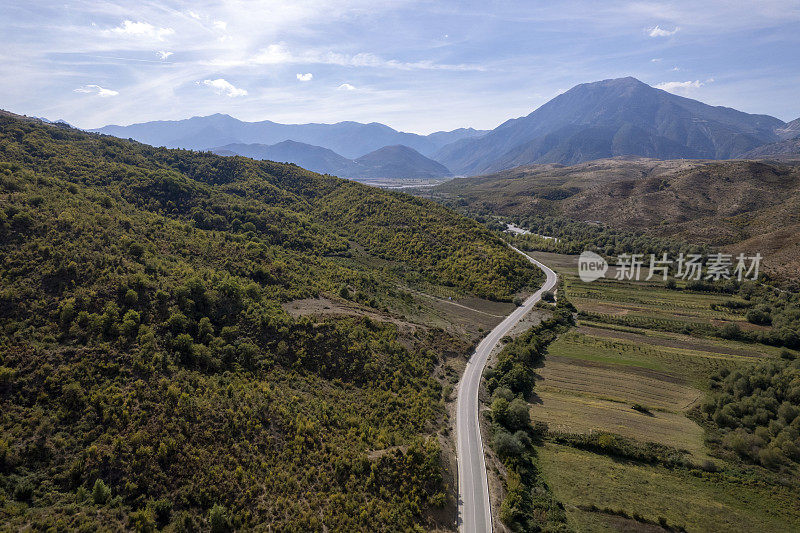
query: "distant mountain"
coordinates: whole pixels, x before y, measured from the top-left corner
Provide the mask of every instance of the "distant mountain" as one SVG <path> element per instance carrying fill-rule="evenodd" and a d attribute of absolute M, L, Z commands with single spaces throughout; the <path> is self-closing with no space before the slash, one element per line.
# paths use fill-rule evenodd
<path fill-rule="evenodd" d="M 385 178 L 434 178 L 451 176 L 450 171 L 441 164 L 422 155 L 414 149 L 402 145 L 386 146 L 355 159 L 348 159 L 326 148 L 289 140 L 272 145 L 234 143 L 211 149 L 216 155 L 240 155 L 257 159 L 294 163 L 306 169 L 321 173 L 359 180 Z"/>
<path fill-rule="evenodd" d="M 341 122 L 333 124 L 280 124 L 272 121 L 244 122 L 223 113 L 174 121 L 156 121 L 123 126 L 110 125 L 92 131 L 111 135 L 122 138 L 130 138 L 156 146 L 205 150 L 230 144 L 247 144 L 254 143 L 270 145 L 290 140 L 327 148 L 347 158 L 354 158 L 382 147 L 401 144 L 412 148 L 426 155 L 431 155 L 444 145 L 463 138 L 474 138 L 486 132 L 463 128 L 449 132 L 437 132 L 427 136 L 401 132 L 380 123 Z"/>
<path fill-rule="evenodd" d="M 746 159 L 800 159 L 800 137 L 764 145 L 742 154 L 739 158 Z"/>
<path fill-rule="evenodd" d="M 424 156 L 411 148 L 401 145 L 384 147 L 358 158 L 354 161 L 366 170 L 362 172 L 363 177 L 386 178 L 433 178 L 449 176 L 451 172 L 443 165 Z"/>
<path fill-rule="evenodd" d="M 792 121 L 777 129 L 776 132 L 779 137 L 784 140 L 797 138 L 800 137 L 800 118 L 799 118 Z"/>
<path fill-rule="evenodd" d="M 509 120 L 490 132 L 477 138 L 463 138 L 442 148 L 432 157 L 458 174 L 474 174 L 496 171 L 520 165 L 539 163 L 574 164 L 595 159 L 624 155 L 632 155 L 659 158 L 725 159 L 735 157 L 764 144 L 780 140 L 777 130 L 789 126 L 778 119 L 764 115 L 754 115 L 723 107 L 714 107 L 652 87 L 629 77 L 579 85 L 553 99 L 525 117 Z"/>
<path fill-rule="evenodd" d="M 334 175 L 349 175 L 353 172 L 354 162 L 326 148 L 288 140 L 273 145 L 255 144 L 245 144 L 237 143 L 225 145 L 211 150 L 218 155 L 240 155 L 259 160 L 269 160 L 279 162 L 289 162 L 315 172 Z"/>

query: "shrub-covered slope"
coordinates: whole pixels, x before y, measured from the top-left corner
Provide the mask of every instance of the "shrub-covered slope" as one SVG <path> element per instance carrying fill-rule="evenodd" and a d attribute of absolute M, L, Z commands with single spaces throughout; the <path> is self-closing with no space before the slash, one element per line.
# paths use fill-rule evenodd
<path fill-rule="evenodd" d="M 169 528 L 178 530 L 270 527 L 274 530 L 382 531 L 451 524 L 439 509 L 450 504 L 435 435 L 444 422 L 440 383 L 433 376 L 442 353 L 457 341 L 428 328 L 404 337 L 395 323 L 361 317 L 291 318 L 280 303 L 321 294 L 340 294 L 370 306 L 385 305 L 397 284 L 411 278 L 450 286 L 465 293 L 507 300 L 531 278 L 531 268 L 479 225 L 431 203 L 308 172 L 295 166 L 157 148 L 0 114 L 0 522 L 11 528 Z M 374 262 L 349 260 L 354 250 L 375 258 Z"/>

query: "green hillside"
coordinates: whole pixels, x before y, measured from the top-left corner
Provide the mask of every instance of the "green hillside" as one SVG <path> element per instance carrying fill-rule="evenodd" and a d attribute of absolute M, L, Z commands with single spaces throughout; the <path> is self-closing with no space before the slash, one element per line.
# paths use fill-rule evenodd
<path fill-rule="evenodd" d="M 479 225 L 433 203 L 305 171 L 297 166 L 157 148 L 3 114 L 0 122 L 0 522 L 11 529 L 169 528 L 177 530 L 271 527 L 274 531 L 378 531 L 452 527 L 453 486 L 446 481 L 438 433 L 447 425 L 438 370 L 446 353 L 469 347 L 465 340 L 435 328 L 401 328 L 408 297 L 397 287 L 430 286 L 460 294 L 507 301 L 538 276 L 526 262 Z M 289 316 L 280 304 L 324 295 L 366 310 L 362 316 Z"/>

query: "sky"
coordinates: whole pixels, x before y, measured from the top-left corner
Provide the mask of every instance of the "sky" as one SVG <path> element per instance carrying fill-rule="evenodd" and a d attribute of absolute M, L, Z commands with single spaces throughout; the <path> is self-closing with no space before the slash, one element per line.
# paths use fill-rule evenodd
<path fill-rule="evenodd" d="M 422 133 L 466 127 L 491 129 L 508 119 L 524 115 L 576 84 L 631 75 L 653 86 L 714 105 L 724 105 L 752 113 L 770 114 L 786 121 L 800 117 L 800 0 L 651 2 L 585 1 L 384 1 L 374 0 L 216 1 L 0 0 L 0 108 L 17 113 L 62 120 L 83 128 L 224 113 L 246 121 L 269 120 L 286 123 L 354 121 L 385 123 L 399 130 Z"/>

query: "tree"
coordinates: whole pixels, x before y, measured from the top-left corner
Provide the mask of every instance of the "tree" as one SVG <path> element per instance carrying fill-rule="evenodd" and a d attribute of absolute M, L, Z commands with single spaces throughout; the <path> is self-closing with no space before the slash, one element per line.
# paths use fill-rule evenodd
<path fill-rule="evenodd" d="M 232 529 L 226 508 L 216 503 L 209 512 L 209 522 L 211 533 L 227 533 L 233 530 Z"/>
<path fill-rule="evenodd" d="M 95 483 L 92 492 L 92 498 L 95 504 L 100 505 L 104 505 L 109 501 L 111 494 L 111 490 L 107 486 L 102 480 L 98 478 Z"/>
<path fill-rule="evenodd" d="M 510 429 L 527 429 L 530 425 L 530 420 L 529 407 L 527 402 L 520 398 L 516 398 L 508 404 L 506 419 L 507 419 L 507 427 Z"/>
<path fill-rule="evenodd" d="M 512 434 L 504 430 L 499 430 L 495 433 L 494 440 L 494 447 L 498 454 L 502 458 L 515 458 L 520 456 L 524 450 L 522 443 Z"/>

